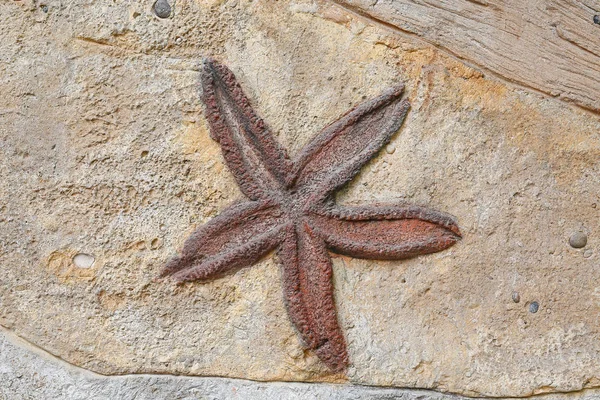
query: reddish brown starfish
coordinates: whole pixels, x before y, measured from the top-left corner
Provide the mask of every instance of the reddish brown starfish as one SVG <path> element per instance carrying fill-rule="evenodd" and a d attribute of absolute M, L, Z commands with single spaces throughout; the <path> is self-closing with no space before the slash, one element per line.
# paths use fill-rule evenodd
<path fill-rule="evenodd" d="M 233 270 L 251 265 L 276 248 L 280 260 L 284 297 L 290 319 L 299 332 L 305 346 L 310 349 L 333 371 L 344 371 L 349 363 L 344 336 L 338 324 L 332 286 L 332 262 L 328 251 L 360 258 L 396 260 L 440 251 L 454 244 L 460 237 L 458 226 L 451 216 L 419 206 L 402 204 L 355 207 L 337 206 L 334 201 L 335 191 L 350 181 L 367 161 L 371 159 L 400 127 L 409 109 L 409 102 L 401 99 L 403 85 L 391 88 L 375 99 L 364 102 L 324 129 L 292 161 L 265 124 L 254 112 L 233 74 L 228 68 L 210 59 L 204 62 L 202 73 L 203 100 L 212 138 L 220 144 L 224 158 L 242 191 L 250 199 L 231 206 L 192 234 L 185 243 L 180 255 L 168 262 L 161 276 L 171 275 L 179 282 L 213 279 Z"/>

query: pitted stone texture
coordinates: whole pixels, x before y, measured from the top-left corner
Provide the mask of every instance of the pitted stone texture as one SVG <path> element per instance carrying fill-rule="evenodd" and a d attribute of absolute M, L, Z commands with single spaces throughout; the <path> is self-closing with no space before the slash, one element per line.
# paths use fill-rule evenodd
<path fill-rule="evenodd" d="M 324 124 L 340 117 L 347 109 L 403 80 L 412 108 L 400 133 L 392 138 L 393 151 L 378 155 L 336 200 L 341 204 L 405 201 L 443 210 L 457 217 L 464 240 L 445 252 L 412 260 L 388 262 L 334 258 L 335 301 L 352 362 L 347 377 L 350 383 L 434 389 L 472 395 L 519 396 L 551 391 L 572 391 L 600 385 L 600 232 L 600 117 L 554 99 L 521 90 L 489 78 L 434 49 L 358 20 L 337 7 L 311 1 L 177 1 L 168 20 L 155 17 L 150 3 L 50 1 L 44 5 L 24 0 L 0 3 L 0 215 L 0 324 L 71 363 L 103 374 L 160 373 L 233 377 L 258 380 L 329 381 L 334 380 L 313 355 L 304 353 L 282 305 L 280 275 L 270 255 L 253 267 L 212 283 L 176 287 L 153 282 L 163 265 L 179 249 L 194 227 L 208 221 L 241 195 L 208 133 L 198 93 L 200 58 L 210 54 L 233 68 L 258 113 L 270 124 L 280 143 L 295 155 Z M 570 234 L 581 231 L 589 237 L 584 250 L 569 246 Z M 96 259 L 90 268 L 78 268 L 71 260 L 81 252 Z M 540 304 L 537 314 L 527 311 L 533 300 Z M 519 292 L 520 303 L 512 302 L 512 292 Z"/>

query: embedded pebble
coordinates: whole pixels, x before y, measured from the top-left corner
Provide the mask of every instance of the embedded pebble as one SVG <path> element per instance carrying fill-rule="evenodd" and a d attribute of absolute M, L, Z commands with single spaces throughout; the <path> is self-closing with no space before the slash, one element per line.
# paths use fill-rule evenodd
<path fill-rule="evenodd" d="M 539 309 L 539 303 L 536 301 L 529 303 L 529 312 L 532 313 L 537 313 L 537 312 Z"/>
<path fill-rule="evenodd" d="M 587 235 L 583 232 L 574 232 L 569 239 L 569 244 L 574 248 L 582 248 L 586 246 L 587 242 Z"/>
<path fill-rule="evenodd" d="M 590 258 L 593 254 L 593 250 L 589 249 L 588 249 L 584 251 L 583 256 L 585 258 Z"/>
<path fill-rule="evenodd" d="M 396 146 L 392 144 L 390 144 L 385 147 L 385 151 L 389 154 L 393 154 L 396 150 Z"/>
<path fill-rule="evenodd" d="M 157 0 L 154 4 L 153 8 L 156 15 L 160 18 L 168 18 L 171 14 L 171 7 L 167 0 Z"/>
<path fill-rule="evenodd" d="M 512 298 L 513 302 L 518 303 L 520 302 L 520 296 L 518 292 L 513 292 L 512 294 Z"/>
<path fill-rule="evenodd" d="M 83 253 L 79 253 L 73 257 L 73 262 L 78 268 L 82 268 L 86 269 L 92 267 L 95 261 L 95 258 L 91 255 Z"/>

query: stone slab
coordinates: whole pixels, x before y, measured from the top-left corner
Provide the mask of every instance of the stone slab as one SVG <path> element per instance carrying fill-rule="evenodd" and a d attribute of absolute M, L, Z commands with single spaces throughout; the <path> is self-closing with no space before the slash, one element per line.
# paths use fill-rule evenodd
<path fill-rule="evenodd" d="M 155 400 L 159 399 L 198 400 L 323 400 L 467 400 L 471 398 L 422 390 L 411 390 L 391 388 L 380 388 L 351 385 L 319 384 L 284 382 L 257 382 L 245 380 L 214 377 L 195 377 L 150 375 L 102 376 L 69 364 L 30 344 L 5 329 L 0 329 L 0 400 L 38 400 L 53 399 L 76 400 Z M 575 395 L 556 395 L 538 396 L 539 400 L 565 400 L 569 399 L 594 400 L 600 398 L 596 391 L 585 391 Z"/>
<path fill-rule="evenodd" d="M 107 1 L 0 2 L 0 177 L 0 324 L 67 362 L 106 375 L 141 373 L 224 377 L 266 381 L 311 381 L 433 389 L 477 396 L 521 396 L 556 391 L 573 391 L 600 386 L 600 117 L 551 97 L 517 88 L 462 63 L 431 46 L 374 25 L 324 1 L 182 1 L 173 4 L 173 17 L 159 20 L 146 3 Z M 355 105 L 404 80 L 412 108 L 405 123 L 388 148 L 361 170 L 361 174 L 338 196 L 339 203 L 412 202 L 456 215 L 464 240 L 447 251 L 404 261 L 385 262 L 334 257 L 335 294 L 341 326 L 348 342 L 351 364 L 346 376 L 331 375 L 312 353 L 304 351 L 285 311 L 275 255 L 213 283 L 179 286 L 155 279 L 166 261 L 176 253 L 190 233 L 241 196 L 215 142 L 209 138 L 198 94 L 199 62 L 207 54 L 232 67 L 254 106 L 293 155 L 323 127 Z M 568 241 L 578 232 L 588 236 L 585 248 L 573 248 Z"/>

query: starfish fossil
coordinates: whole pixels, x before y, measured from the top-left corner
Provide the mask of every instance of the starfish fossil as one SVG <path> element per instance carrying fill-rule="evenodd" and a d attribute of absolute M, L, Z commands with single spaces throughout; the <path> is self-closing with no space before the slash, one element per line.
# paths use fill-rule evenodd
<path fill-rule="evenodd" d="M 233 270 L 251 265 L 275 249 L 281 265 L 282 284 L 287 311 L 306 348 L 311 349 L 332 371 L 339 372 L 346 370 L 349 361 L 344 337 L 337 320 L 332 281 L 332 262 L 328 251 L 359 258 L 396 260 L 440 251 L 451 246 L 462 236 L 452 216 L 415 205 L 399 204 L 378 204 L 356 207 L 335 205 L 334 192 L 353 179 L 364 164 L 374 157 L 400 127 L 409 109 L 409 102 L 401 99 L 404 86 L 392 87 L 376 98 L 364 102 L 324 129 L 292 161 L 269 129 L 253 110 L 234 75 L 228 68 L 211 59 L 206 59 L 201 73 L 202 97 L 211 137 L 220 144 L 224 158 L 247 200 L 234 204 L 195 231 L 186 241 L 180 254 L 169 261 L 160 276 L 172 275 L 177 282 L 211 280 Z"/>

